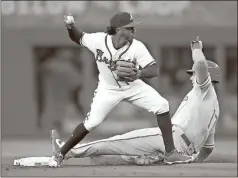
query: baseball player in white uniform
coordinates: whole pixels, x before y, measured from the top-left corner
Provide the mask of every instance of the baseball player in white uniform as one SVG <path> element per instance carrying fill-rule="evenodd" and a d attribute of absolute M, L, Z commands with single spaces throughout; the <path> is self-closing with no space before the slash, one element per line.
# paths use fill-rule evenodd
<path fill-rule="evenodd" d="M 142 42 L 135 39 L 135 25 L 140 24 L 140 22 L 134 22 L 132 15 L 126 12 L 119 12 L 110 19 L 110 26 L 108 26 L 106 32 L 88 33 L 84 33 L 76 28 L 74 19 L 72 15 L 65 16 L 65 21 L 70 39 L 76 43 L 89 49 L 94 54 L 97 66 L 99 70 L 99 82 L 91 105 L 91 109 L 83 123 L 79 124 L 75 129 L 70 137 L 59 151 L 53 155 L 49 162 L 49 167 L 59 167 L 68 151 L 81 141 L 90 131 L 101 123 L 112 109 L 119 103 L 122 101 L 126 101 L 130 103 L 143 108 L 155 114 L 157 118 L 158 125 L 162 134 L 165 147 L 165 160 L 169 162 L 174 162 L 179 161 L 180 163 L 191 161 L 192 157 L 183 154 L 179 150 L 175 148 L 172 133 L 172 128 L 171 119 L 169 113 L 169 102 L 164 98 L 154 89 L 142 81 L 141 78 L 149 78 L 156 77 L 158 73 L 156 62 Z M 131 66 L 131 68 L 126 67 Z"/>
<path fill-rule="evenodd" d="M 192 56 L 194 63 L 192 70 L 188 70 L 187 73 L 191 74 L 190 80 L 192 81 L 193 87 L 191 91 L 186 95 L 172 118 L 173 130 L 173 138 L 175 143 L 175 147 L 185 154 L 193 157 L 193 161 L 203 162 L 209 155 L 212 151 L 214 146 L 214 139 L 216 124 L 219 117 L 219 104 L 216 92 L 214 87 L 220 80 L 220 70 L 218 65 L 211 61 L 206 60 L 202 50 L 202 43 L 197 37 L 196 41 L 191 42 Z M 100 158 L 100 154 L 105 156 L 101 156 L 105 162 L 107 155 L 121 155 L 120 157 L 129 163 L 142 165 L 160 162 L 164 159 L 165 150 L 161 130 L 157 127 L 152 128 L 148 128 L 136 130 L 120 135 L 115 136 L 110 138 L 82 144 L 79 144 L 69 151 L 65 158 L 66 159 L 73 158 L 92 157 L 96 157 Z M 53 151 L 56 151 L 61 148 L 64 144 L 59 138 L 56 131 L 52 130 L 52 141 Z"/>

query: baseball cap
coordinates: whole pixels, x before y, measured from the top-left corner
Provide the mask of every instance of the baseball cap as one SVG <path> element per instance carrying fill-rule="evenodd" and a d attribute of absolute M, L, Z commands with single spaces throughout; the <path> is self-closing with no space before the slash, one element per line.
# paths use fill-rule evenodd
<path fill-rule="evenodd" d="M 217 82 L 219 83 L 220 81 L 220 76 L 221 78 L 220 73 L 220 67 L 214 62 L 207 60 L 208 70 L 209 74 L 210 72 L 211 79 L 212 81 Z M 194 72 L 194 67 L 193 65 L 193 69 L 187 70 L 188 75 L 189 74 L 193 74 Z"/>
<path fill-rule="evenodd" d="M 133 27 L 137 25 L 142 23 L 143 22 L 138 22 L 134 21 L 134 20 L 131 14 L 127 12 L 120 12 L 116 14 L 111 17 L 110 22 L 110 26 L 113 27 L 117 28 L 120 27 Z"/>

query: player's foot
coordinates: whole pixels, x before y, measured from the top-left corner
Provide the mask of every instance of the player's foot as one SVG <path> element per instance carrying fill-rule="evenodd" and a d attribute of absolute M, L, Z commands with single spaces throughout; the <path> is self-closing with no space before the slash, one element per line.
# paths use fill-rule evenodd
<path fill-rule="evenodd" d="M 49 167 L 60 167 L 60 166 L 64 159 L 64 157 L 60 152 L 58 153 L 57 153 L 50 158 L 48 163 Z"/>
<path fill-rule="evenodd" d="M 60 138 L 59 140 L 59 136 L 56 130 L 52 130 L 51 133 L 51 139 L 50 137 L 51 141 L 52 147 L 53 156 L 49 159 L 49 163 L 48 163 L 50 167 L 60 167 L 60 165 L 63 161 L 64 160 L 64 156 L 59 152 L 61 144 L 62 144 Z"/>
<path fill-rule="evenodd" d="M 174 150 L 173 150 L 169 153 L 165 153 L 165 157 L 164 162 L 168 165 L 177 164 L 181 164 L 190 163 L 195 159 L 191 156 L 189 156 L 187 155 L 175 148 Z"/>
<path fill-rule="evenodd" d="M 54 154 L 58 153 L 60 149 L 65 143 L 66 142 L 61 141 L 60 137 L 59 136 L 59 135 L 56 130 L 52 130 L 51 133 L 51 138 L 50 136 L 52 148 L 53 155 Z M 64 157 L 64 161 L 65 160 L 69 159 L 73 157 L 73 154 L 71 153 L 71 149 Z"/>

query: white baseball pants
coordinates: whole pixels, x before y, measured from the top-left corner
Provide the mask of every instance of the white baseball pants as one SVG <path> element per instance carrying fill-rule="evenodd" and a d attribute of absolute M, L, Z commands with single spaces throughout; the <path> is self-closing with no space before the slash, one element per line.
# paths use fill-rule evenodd
<path fill-rule="evenodd" d="M 153 128 L 148 128 L 135 130 L 124 134 L 111 137 L 110 138 L 77 145 L 72 149 L 69 152 L 66 156 L 68 158 L 76 157 L 79 158 L 88 157 L 92 157 L 102 155 L 116 155 L 133 156 L 137 156 L 164 155 L 165 151 L 162 134 L 158 126 Z M 192 144 L 188 145 L 181 136 L 185 133 L 177 126 L 173 126 L 173 136 L 175 144 L 175 147 L 182 151 L 186 154 L 191 155 L 195 152 Z M 61 146 L 59 147 L 63 146 L 64 142 Z"/>
<path fill-rule="evenodd" d="M 154 89 L 150 86 L 145 83 L 141 80 L 137 80 L 132 84 L 128 86 L 122 86 L 122 88 L 115 88 L 111 89 L 104 85 L 99 83 L 94 95 L 93 101 L 91 105 L 91 110 L 88 114 L 84 121 L 84 125 L 86 129 L 90 131 L 92 129 L 100 124 L 105 118 L 112 109 L 123 100 L 123 101 L 127 101 L 132 104 L 145 109 L 146 110 L 155 114 L 161 114 L 169 111 L 169 105 L 168 101 L 164 98 Z"/>

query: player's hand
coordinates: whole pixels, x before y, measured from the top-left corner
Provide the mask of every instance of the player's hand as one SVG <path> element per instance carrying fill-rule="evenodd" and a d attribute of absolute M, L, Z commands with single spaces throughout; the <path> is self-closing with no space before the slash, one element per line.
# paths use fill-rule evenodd
<path fill-rule="evenodd" d="M 67 28 L 69 29 L 73 28 L 71 27 L 74 26 L 75 22 L 74 17 L 73 18 L 72 14 L 66 14 L 68 15 L 64 15 L 64 22 Z"/>
<path fill-rule="evenodd" d="M 132 82 L 140 78 L 141 76 L 141 70 L 137 69 L 136 66 L 136 61 L 132 60 L 134 61 L 119 60 L 117 62 L 116 60 L 115 68 L 118 80 L 119 81 Z"/>
<path fill-rule="evenodd" d="M 128 82 L 132 82 L 140 78 L 141 76 L 141 70 L 137 69 L 138 68 L 133 68 L 133 70 L 135 73 L 135 74 L 129 77 L 124 77 L 125 81 Z"/>
<path fill-rule="evenodd" d="M 191 46 L 191 50 L 196 49 L 201 49 L 202 51 L 203 47 L 202 40 L 201 42 L 198 35 L 196 39 L 196 40 L 191 41 L 190 46 Z"/>

